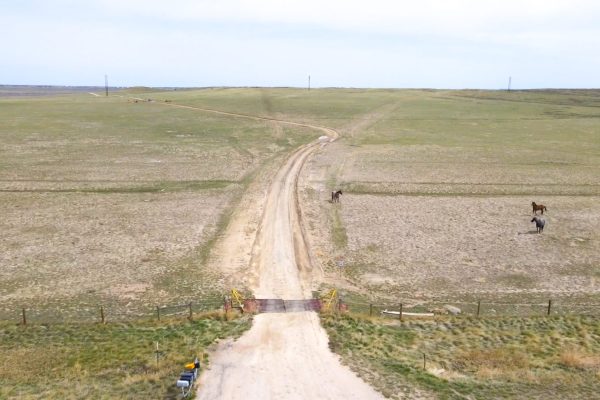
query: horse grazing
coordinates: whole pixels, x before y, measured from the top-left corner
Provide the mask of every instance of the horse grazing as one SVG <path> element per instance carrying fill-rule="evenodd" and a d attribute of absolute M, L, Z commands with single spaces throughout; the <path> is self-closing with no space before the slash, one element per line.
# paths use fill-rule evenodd
<path fill-rule="evenodd" d="M 532 212 L 535 214 L 537 214 L 537 211 L 540 210 L 542 215 L 543 215 L 545 209 L 547 212 L 547 210 L 546 206 L 542 205 L 543 204 L 538 205 L 534 202 L 531 203 L 533 210 Z"/>
<path fill-rule="evenodd" d="M 543 230 L 545 225 L 545 220 L 542 218 L 536 216 L 535 215 L 531 221 L 531 222 L 535 222 L 537 231 L 537 233 L 542 233 Z"/>
<path fill-rule="evenodd" d="M 340 201 L 340 195 L 342 195 L 343 194 L 341 190 L 337 190 L 339 191 L 332 192 L 331 196 L 331 202 L 334 203 L 339 203 Z"/>

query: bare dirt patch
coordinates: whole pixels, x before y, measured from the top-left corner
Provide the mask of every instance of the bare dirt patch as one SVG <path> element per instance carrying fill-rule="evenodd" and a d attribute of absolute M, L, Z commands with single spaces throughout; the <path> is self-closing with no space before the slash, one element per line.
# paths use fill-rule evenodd
<path fill-rule="evenodd" d="M 542 196 L 544 203 L 552 205 L 544 217 L 548 223 L 543 234 L 537 235 L 531 221 L 530 196 L 473 196 L 377 195 L 344 193 L 340 206 L 328 203 L 327 181 L 323 175 L 325 170 L 321 160 L 315 159 L 309 165 L 303 193 L 312 247 L 319 261 L 328 271 L 328 284 L 344 287 L 356 292 L 390 299 L 399 296 L 413 299 L 416 304 L 427 298 L 452 298 L 480 293 L 495 294 L 509 293 L 513 294 L 542 293 L 549 295 L 598 295 L 600 289 L 597 284 L 600 274 L 600 239 L 596 228 L 600 223 L 599 196 Z M 339 214 L 347 240 L 347 246 L 331 245 L 332 230 L 331 219 L 334 213 Z M 344 280 L 340 279 L 340 260 L 342 265 Z"/>
<path fill-rule="evenodd" d="M 0 244 L 0 264 L 4 265 L 0 284 L 0 297 L 5 306 L 3 312 L 14 313 L 13 305 L 44 298 L 43 303 L 82 301 L 86 298 L 111 297 L 122 300 L 133 300 L 142 297 L 147 301 L 174 301 L 172 292 L 170 298 L 165 298 L 166 294 L 154 285 L 161 276 L 166 275 L 205 242 L 216 230 L 219 216 L 232 197 L 234 189 L 196 192 L 110 194 L 52 193 L 2 193 L 0 229 L 5 233 Z M 200 281 L 203 291 L 210 292 L 210 283 Z"/>
<path fill-rule="evenodd" d="M 352 274 L 369 285 L 379 285 L 383 276 L 389 285 L 400 291 L 408 293 L 420 293 L 438 296 L 455 292 L 461 293 L 510 291 L 515 292 L 541 291 L 552 293 L 599 292 L 595 284 L 599 276 L 600 248 L 597 227 L 600 221 L 599 197 L 570 198 L 556 197 L 544 199 L 553 206 L 545 216 L 548 225 L 542 235 L 535 234 L 528 205 L 528 198 L 499 197 L 489 198 L 465 197 L 444 197 L 348 195 L 344 200 L 342 211 L 348 237 L 348 262 L 353 264 Z"/>

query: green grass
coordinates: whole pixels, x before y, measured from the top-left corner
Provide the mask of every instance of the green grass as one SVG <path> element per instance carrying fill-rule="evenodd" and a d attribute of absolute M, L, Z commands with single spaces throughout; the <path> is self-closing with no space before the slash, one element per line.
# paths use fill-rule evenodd
<path fill-rule="evenodd" d="M 550 194 L 577 195 L 600 195 L 600 182 L 595 172 L 600 166 L 600 141 L 598 137 L 600 110 L 597 91 L 478 92 L 468 91 L 397 91 L 388 102 L 391 107 L 358 132 L 343 138 L 341 143 L 350 145 L 345 150 L 345 158 L 360 174 L 345 172 L 343 181 L 339 175 L 335 177 L 349 192 L 385 194 L 464 195 Z"/>
<path fill-rule="evenodd" d="M 176 399 L 179 391 L 175 386 L 175 381 L 185 365 L 197 356 L 203 358 L 202 367 L 206 368 L 210 361 L 204 350 L 217 339 L 240 336 L 251 325 L 248 318 L 227 317 L 216 313 L 192 321 L 172 319 L 160 322 L 111 323 L 104 325 L 95 324 L 26 326 L 0 324 L 0 351 L 3 361 L 0 370 L 0 398 L 38 399 L 78 399 L 83 397 L 96 399 L 135 398 L 151 398 Z M 159 364 L 156 363 L 156 342 L 159 342 Z"/>
<path fill-rule="evenodd" d="M 123 98 L 96 98 L 89 96 L 79 95 L 41 98 L 1 99 L 0 117 L 4 122 L 0 137 L 6 146 L 0 178 L 28 180 L 101 180 L 120 181 L 159 180 L 172 181 L 239 180 L 262 160 L 271 156 L 275 145 L 282 151 L 290 150 L 319 134 L 306 129 L 284 127 L 281 133 L 266 123 L 170 107 L 159 103 L 132 103 Z M 203 171 L 194 165 L 210 167 L 214 163 L 215 167 Z M 231 164 L 237 158 L 241 164 Z M 177 165 L 179 171 L 169 170 Z"/>
<path fill-rule="evenodd" d="M 13 189 L 0 189 L 0 191 L 8 192 L 39 193 L 47 192 L 66 193 L 86 193 L 109 194 L 120 193 L 124 194 L 133 193 L 154 193 L 203 190 L 212 189 L 222 189 L 238 183 L 237 181 L 217 180 L 209 180 L 205 181 L 165 181 L 153 182 L 135 183 L 130 186 L 120 185 L 111 187 L 111 182 L 107 180 L 106 184 L 110 187 L 81 187 L 59 188 Z M 71 184 L 77 185 L 77 181 Z"/>
<path fill-rule="evenodd" d="M 401 394 L 416 398 L 416 393 L 426 393 L 433 398 L 446 399 L 472 398 L 476 399 L 505 398 L 535 399 L 553 398 L 585 399 L 594 397 L 600 387 L 599 375 L 600 371 L 600 321 L 595 317 L 573 317 L 527 318 L 505 317 L 475 319 L 446 317 L 435 320 L 401 322 L 342 315 L 323 316 L 323 324 L 330 337 L 330 347 L 348 364 L 364 378 L 390 398 L 402 398 Z M 426 369 L 423 369 L 423 353 L 426 358 Z"/>
<path fill-rule="evenodd" d="M 296 89 L 239 88 L 214 88 L 197 91 L 163 93 L 154 97 L 161 99 L 168 99 L 190 105 L 217 109 L 227 111 L 276 118 L 287 119 L 335 128 L 342 128 L 352 123 L 352 119 L 358 119 L 364 113 L 395 101 L 400 91 L 386 90 L 318 89 L 309 91 Z"/>

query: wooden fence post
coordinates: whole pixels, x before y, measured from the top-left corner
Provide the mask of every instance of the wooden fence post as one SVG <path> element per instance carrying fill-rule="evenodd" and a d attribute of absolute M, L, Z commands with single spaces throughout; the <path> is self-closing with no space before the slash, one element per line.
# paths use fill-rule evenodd
<path fill-rule="evenodd" d="M 548 305 L 547 314 L 549 316 L 551 313 L 552 300 L 551 299 L 548 301 Z"/>
<path fill-rule="evenodd" d="M 160 308 L 157 304 L 156 308 L 157 316 L 157 320 L 160 321 Z"/>
<path fill-rule="evenodd" d="M 427 354 L 423 353 L 423 370 L 426 370 L 426 355 Z"/>
<path fill-rule="evenodd" d="M 26 315 L 26 311 L 24 307 L 22 309 L 22 323 L 23 325 L 27 325 Z"/>
<path fill-rule="evenodd" d="M 100 309 L 101 323 L 104 324 L 105 324 L 105 318 L 103 306 L 101 306 Z"/>
<path fill-rule="evenodd" d="M 403 308 L 403 304 L 401 303 L 400 302 L 399 309 L 399 320 L 402 321 Z"/>
<path fill-rule="evenodd" d="M 192 302 L 190 302 L 189 305 L 189 319 L 192 320 L 193 316 L 192 306 Z"/>
<path fill-rule="evenodd" d="M 480 312 L 481 302 L 479 299 L 477 307 L 477 317 L 481 316 L 480 315 Z"/>
<path fill-rule="evenodd" d="M 372 316 L 373 314 L 373 304 L 370 304 L 369 315 Z"/>
<path fill-rule="evenodd" d="M 160 354 L 159 349 L 159 343 L 157 340 L 156 345 L 156 352 L 155 350 L 156 358 L 156 362 L 157 370 L 159 367 L 159 358 Z"/>

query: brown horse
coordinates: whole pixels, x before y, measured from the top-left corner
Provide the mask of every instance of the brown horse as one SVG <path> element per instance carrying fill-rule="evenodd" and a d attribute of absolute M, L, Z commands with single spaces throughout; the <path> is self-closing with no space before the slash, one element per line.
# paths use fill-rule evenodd
<path fill-rule="evenodd" d="M 343 194 L 341 190 L 337 190 L 339 191 L 332 192 L 332 197 L 331 202 L 334 203 L 339 203 L 340 201 L 340 195 L 342 195 Z"/>
<path fill-rule="evenodd" d="M 548 211 L 547 210 L 546 206 L 545 206 L 541 204 L 538 205 L 534 202 L 531 203 L 533 209 L 532 213 L 537 214 L 537 211 L 540 210 L 542 215 L 544 214 L 544 210 Z"/>

